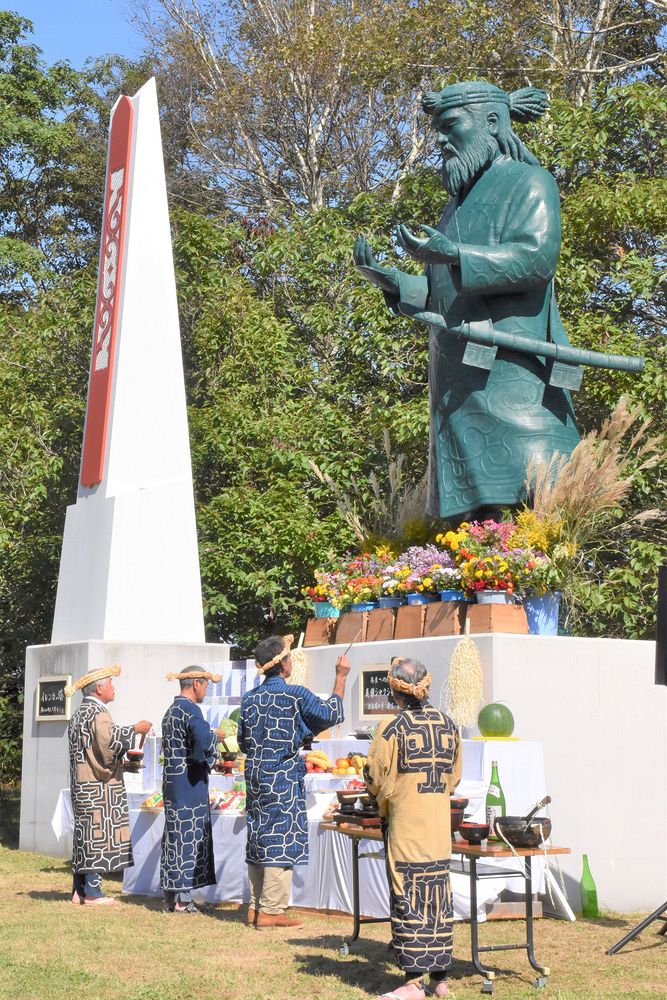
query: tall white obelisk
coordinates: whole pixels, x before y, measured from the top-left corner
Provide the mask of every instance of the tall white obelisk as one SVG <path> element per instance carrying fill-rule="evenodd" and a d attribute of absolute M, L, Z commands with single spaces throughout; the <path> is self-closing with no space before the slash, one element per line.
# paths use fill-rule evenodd
<path fill-rule="evenodd" d="M 219 664 L 230 657 L 227 645 L 205 643 L 185 390 L 167 198 L 155 80 L 151 80 L 132 98 L 122 96 L 112 110 L 98 282 L 82 460 L 76 503 L 67 509 L 51 645 L 28 647 L 26 666 L 20 847 L 65 856 L 71 848 L 51 830 L 51 818 L 60 790 L 69 785 L 66 721 L 35 718 L 39 679 L 79 676 L 96 667 L 118 662 L 122 669 L 111 714 L 124 725 L 146 717 L 158 725 L 175 692 L 164 675 L 192 663 Z"/>
<path fill-rule="evenodd" d="M 151 79 L 133 99 L 121 96 L 112 113 L 104 222 L 86 423 L 77 502 L 67 510 L 52 638 L 53 643 L 95 639 L 204 642 L 204 630 L 185 393 L 173 261 L 155 82 Z"/>

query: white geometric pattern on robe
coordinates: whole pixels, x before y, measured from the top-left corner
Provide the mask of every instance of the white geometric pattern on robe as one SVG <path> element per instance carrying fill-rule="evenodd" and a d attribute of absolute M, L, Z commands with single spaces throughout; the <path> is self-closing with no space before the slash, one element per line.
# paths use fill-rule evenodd
<path fill-rule="evenodd" d="M 217 737 L 204 720 L 200 708 L 186 698 L 177 697 L 163 718 L 162 733 L 164 761 L 163 774 L 163 789 L 165 824 L 161 848 L 161 885 L 163 889 L 185 891 L 216 883 L 208 784 L 209 771 L 217 756 Z"/>
<path fill-rule="evenodd" d="M 239 722 L 239 741 L 242 751 L 247 754 L 246 769 L 248 839 L 246 857 L 248 862 L 260 866 L 291 866 L 308 863 L 308 838 L 304 783 L 305 765 L 298 752 L 303 740 L 343 721 L 342 701 L 336 694 L 323 701 L 304 687 L 286 684 L 283 678 L 275 677 L 244 695 Z"/>
<path fill-rule="evenodd" d="M 132 848 L 129 836 L 129 820 L 126 794 L 119 763 L 132 744 L 135 733 L 134 726 L 124 727 L 112 725 L 109 750 L 118 764 L 118 775 L 114 775 L 106 782 L 94 780 L 80 781 L 78 777 L 79 765 L 87 765 L 86 750 L 90 750 L 94 739 L 94 722 L 99 715 L 108 713 L 104 704 L 90 698 L 85 698 L 70 721 L 68 727 L 70 770 L 70 788 L 74 820 L 72 872 L 90 872 L 109 873 L 121 870 L 133 864 Z"/>

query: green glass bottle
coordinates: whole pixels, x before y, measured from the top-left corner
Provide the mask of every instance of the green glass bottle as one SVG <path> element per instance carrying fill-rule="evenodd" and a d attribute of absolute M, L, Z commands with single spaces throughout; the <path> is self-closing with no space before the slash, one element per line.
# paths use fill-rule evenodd
<path fill-rule="evenodd" d="M 583 854 L 583 869 L 580 884 L 580 894 L 582 910 L 582 916 L 585 918 L 595 918 L 599 916 L 599 911 L 596 886 L 590 869 L 587 855 Z"/>
<path fill-rule="evenodd" d="M 500 781 L 498 773 L 498 761 L 492 761 L 492 771 L 491 778 L 486 798 L 486 821 L 489 825 L 489 840 L 498 840 L 501 838 L 495 834 L 494 826 L 496 817 L 506 815 L 506 805 L 505 798 Z"/>

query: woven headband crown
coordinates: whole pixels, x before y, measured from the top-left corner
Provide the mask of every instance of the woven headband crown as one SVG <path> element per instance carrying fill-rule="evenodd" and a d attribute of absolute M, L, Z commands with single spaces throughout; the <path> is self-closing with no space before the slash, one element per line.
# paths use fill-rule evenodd
<path fill-rule="evenodd" d="M 257 671 L 262 674 L 267 672 L 270 668 L 274 666 L 291 653 L 291 646 L 294 639 L 294 635 L 286 635 L 283 639 L 283 649 L 270 660 L 264 664 L 255 663 Z"/>
<path fill-rule="evenodd" d="M 222 675 L 199 669 L 194 668 L 179 672 L 171 672 L 166 675 L 167 681 L 194 679 L 205 679 L 217 683 L 221 680 Z"/>
<path fill-rule="evenodd" d="M 410 695 L 421 701 L 427 697 L 432 680 L 431 673 L 426 673 L 424 677 L 417 683 L 407 682 L 399 678 L 394 677 L 389 672 L 388 679 L 389 686 L 398 693 Z"/>
<path fill-rule="evenodd" d="M 121 669 L 120 665 L 115 664 L 111 666 L 98 668 L 85 674 L 72 684 L 65 687 L 64 692 L 66 697 L 70 697 L 74 692 L 83 688 L 91 684 L 105 679 L 108 677 L 116 677 L 120 675 Z"/>

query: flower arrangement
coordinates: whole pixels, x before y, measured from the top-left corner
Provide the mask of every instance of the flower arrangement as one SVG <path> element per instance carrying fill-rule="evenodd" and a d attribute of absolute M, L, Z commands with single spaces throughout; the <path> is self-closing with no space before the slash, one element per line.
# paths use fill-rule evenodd
<path fill-rule="evenodd" d="M 335 607 L 344 609 L 355 603 L 376 600 L 382 593 L 382 576 L 364 575 L 350 578 L 345 581 L 340 591 L 332 601 Z"/>
<path fill-rule="evenodd" d="M 461 579 L 462 585 L 465 590 L 471 593 L 488 590 L 514 592 L 515 586 L 515 581 L 512 574 L 509 560 L 499 554 L 490 554 L 486 556 L 471 555 L 460 563 Z"/>
<path fill-rule="evenodd" d="M 526 509 L 516 514 L 513 520 L 497 521 L 489 519 L 479 522 L 462 522 L 457 528 L 437 535 L 434 544 L 410 547 L 399 556 L 387 545 L 348 558 L 341 564 L 330 569 L 318 569 L 315 573 L 315 584 L 301 591 L 313 602 L 328 601 L 343 611 L 354 603 L 375 600 L 381 596 L 401 596 L 409 592 L 434 593 L 447 589 L 460 589 L 471 595 L 484 590 L 504 591 L 521 596 L 538 595 L 561 587 L 570 572 L 577 549 L 571 542 L 562 540 L 559 522 L 554 518 L 538 518 L 533 511 Z"/>

